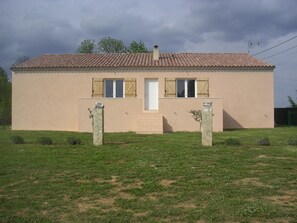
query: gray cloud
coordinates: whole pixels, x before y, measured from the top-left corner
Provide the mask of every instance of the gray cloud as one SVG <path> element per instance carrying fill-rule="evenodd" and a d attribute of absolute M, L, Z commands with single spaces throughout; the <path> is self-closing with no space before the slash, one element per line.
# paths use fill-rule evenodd
<path fill-rule="evenodd" d="M 222 39 L 226 41 L 236 41 L 253 36 L 266 43 L 269 39 L 278 37 L 296 31 L 297 26 L 296 25 L 297 15 L 296 11 L 297 5 L 297 1 L 262 0 L 252 1 L 247 1 L 231 0 L 227 1 L 215 0 L 211 1 L 203 0 L 201 1 L 190 1 L 191 6 L 191 11 L 188 20 L 191 28 L 194 32 L 207 33 L 217 33 L 217 39 Z"/>

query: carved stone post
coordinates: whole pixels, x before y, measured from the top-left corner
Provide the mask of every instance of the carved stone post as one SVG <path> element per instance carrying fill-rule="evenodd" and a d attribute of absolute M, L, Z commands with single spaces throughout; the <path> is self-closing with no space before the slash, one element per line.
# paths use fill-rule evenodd
<path fill-rule="evenodd" d="M 104 143 L 104 106 L 102 103 L 96 102 L 92 112 L 93 120 L 93 144 L 96 145 L 103 145 Z"/>
<path fill-rule="evenodd" d="M 205 102 L 203 103 L 202 118 L 202 145 L 205 146 L 212 146 L 212 135 L 213 130 L 212 126 L 213 126 L 212 116 L 213 118 L 212 102 Z"/>

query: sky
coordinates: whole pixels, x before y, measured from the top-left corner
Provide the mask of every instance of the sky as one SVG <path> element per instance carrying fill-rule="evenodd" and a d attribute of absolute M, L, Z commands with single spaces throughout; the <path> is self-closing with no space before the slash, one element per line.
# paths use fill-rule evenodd
<path fill-rule="evenodd" d="M 297 100 L 297 1 L 293 0 L 82 0 L 0 0 L 0 65 L 11 75 L 10 67 L 19 57 L 27 56 L 31 58 L 44 54 L 74 53 L 83 39 L 93 39 L 97 41 L 104 37 L 110 37 L 124 41 L 127 45 L 132 41 L 143 41 L 148 49 L 152 51 L 153 45 L 158 44 L 161 52 L 248 52 L 258 58 L 275 65 L 274 77 L 275 107 L 288 107 L 288 95 Z M 270 48 L 272 49 L 262 53 L 256 54 Z"/>

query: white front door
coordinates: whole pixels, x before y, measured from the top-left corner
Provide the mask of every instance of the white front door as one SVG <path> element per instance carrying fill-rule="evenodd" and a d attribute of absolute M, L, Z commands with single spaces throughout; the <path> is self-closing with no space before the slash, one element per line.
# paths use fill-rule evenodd
<path fill-rule="evenodd" d="M 145 82 L 145 110 L 158 110 L 158 79 L 146 79 Z"/>

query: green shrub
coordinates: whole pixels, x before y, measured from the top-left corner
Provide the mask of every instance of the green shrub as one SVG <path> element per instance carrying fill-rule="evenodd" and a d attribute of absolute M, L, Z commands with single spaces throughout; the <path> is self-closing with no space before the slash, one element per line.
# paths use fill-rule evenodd
<path fill-rule="evenodd" d="M 297 139 L 293 138 L 295 139 L 291 138 L 293 139 L 289 139 L 288 141 L 288 145 L 295 146 L 297 146 Z"/>
<path fill-rule="evenodd" d="M 228 138 L 225 140 L 225 144 L 231 146 L 237 146 L 241 145 L 240 141 L 236 138 Z"/>
<path fill-rule="evenodd" d="M 67 140 L 68 144 L 73 145 L 77 145 L 81 144 L 81 140 L 78 138 L 73 137 L 69 137 Z"/>
<path fill-rule="evenodd" d="M 24 140 L 21 136 L 17 135 L 13 135 L 15 136 L 11 136 L 11 138 L 10 138 L 12 143 L 15 144 L 24 144 Z"/>
<path fill-rule="evenodd" d="M 269 138 L 265 137 L 266 138 L 261 138 L 257 143 L 258 145 L 265 146 L 270 146 L 270 143 Z"/>
<path fill-rule="evenodd" d="M 51 138 L 47 137 L 41 137 L 37 139 L 37 143 L 38 143 L 42 145 L 51 145 L 53 142 Z"/>

